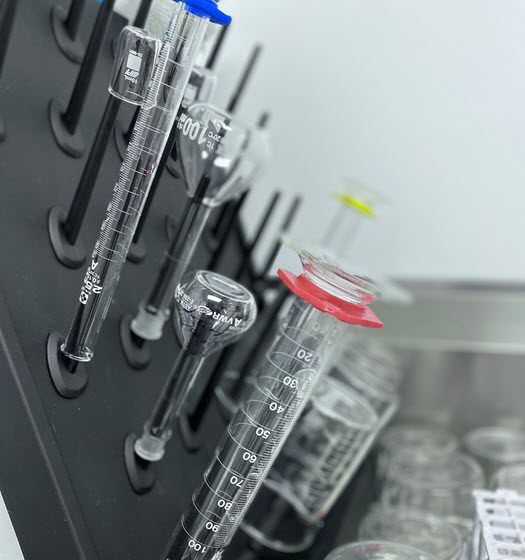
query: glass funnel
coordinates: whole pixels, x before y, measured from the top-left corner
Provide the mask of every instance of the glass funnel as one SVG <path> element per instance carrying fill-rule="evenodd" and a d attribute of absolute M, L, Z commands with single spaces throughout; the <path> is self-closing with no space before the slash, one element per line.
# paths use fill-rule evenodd
<path fill-rule="evenodd" d="M 204 103 L 195 103 L 179 118 L 177 143 L 179 150 L 182 168 L 188 195 L 193 198 L 204 177 L 208 178 L 209 186 L 203 204 L 212 207 L 220 206 L 251 185 L 265 166 L 269 158 L 269 149 L 265 133 L 260 129 L 244 125 L 239 119 L 212 105 Z"/>
<path fill-rule="evenodd" d="M 164 257 L 153 287 L 140 306 L 138 315 L 131 321 L 131 332 L 142 340 L 157 340 L 162 337 L 163 327 L 168 317 L 171 298 L 190 262 L 208 219 L 212 208 L 222 205 L 243 190 L 249 188 L 264 167 L 268 153 L 263 132 L 245 126 L 235 118 L 210 105 L 198 103 L 190 106 L 186 112 L 180 115 L 177 125 L 178 135 L 177 145 L 189 199 L 183 210 L 172 241 Z"/>

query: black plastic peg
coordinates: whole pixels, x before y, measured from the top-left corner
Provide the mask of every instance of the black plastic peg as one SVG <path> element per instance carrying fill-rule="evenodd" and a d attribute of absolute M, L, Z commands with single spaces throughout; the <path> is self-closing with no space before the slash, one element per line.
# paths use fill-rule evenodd
<path fill-rule="evenodd" d="M 249 266 L 249 263 L 252 262 L 254 253 L 260 242 L 263 236 L 270 224 L 271 219 L 276 209 L 281 196 L 280 192 L 276 191 L 273 195 L 268 205 L 258 226 L 255 234 L 246 251 L 243 255 L 243 258 L 239 266 L 234 275 L 234 279 L 240 280 Z"/>
<path fill-rule="evenodd" d="M 67 213 L 60 207 L 52 207 L 48 216 L 48 232 L 53 250 L 58 260 L 68 268 L 76 269 L 86 261 L 86 252 L 82 243 L 79 239 L 79 235 L 91 198 L 116 119 L 121 102 L 118 98 L 110 95 L 93 144 L 70 207 Z"/>
<path fill-rule="evenodd" d="M 70 156 L 78 158 L 82 156 L 85 150 L 85 144 L 79 125 L 87 97 L 88 92 L 102 44 L 105 38 L 112 15 L 115 0 L 104 0 L 100 8 L 80 70 L 67 107 L 56 99 L 52 99 L 49 106 L 49 118 L 54 137 L 61 149 Z"/>
<path fill-rule="evenodd" d="M 245 190 L 234 203 L 228 216 L 221 224 L 217 237 L 217 246 L 216 250 L 212 252 L 211 257 L 206 268 L 207 270 L 216 271 L 218 265 L 222 257 L 227 246 L 227 242 L 248 196 L 250 190 Z"/>
<path fill-rule="evenodd" d="M 4 0 L 1 6 L 0 21 L 0 76 L 2 75 L 11 35 L 17 7 L 17 0 Z M 4 140 L 7 136 L 7 128 L 4 118 L 0 115 L 0 142 Z"/>
<path fill-rule="evenodd" d="M 115 127 L 115 142 L 120 158 L 124 160 L 132 135 L 134 129 L 138 119 L 140 112 L 141 107 L 137 107 L 135 111 L 127 129 L 124 129 L 122 122 L 118 120 Z"/>
<path fill-rule="evenodd" d="M 66 11 L 61 5 L 57 4 L 52 8 L 51 15 L 51 21 L 53 33 L 58 46 L 65 56 L 75 63 L 80 63 L 84 57 L 85 49 L 79 35 L 80 24 L 87 0 L 72 0 L 69 11 Z"/>

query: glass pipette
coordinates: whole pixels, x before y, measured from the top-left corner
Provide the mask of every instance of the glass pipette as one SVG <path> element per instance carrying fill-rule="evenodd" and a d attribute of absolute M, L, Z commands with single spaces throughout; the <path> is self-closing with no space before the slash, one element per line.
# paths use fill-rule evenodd
<path fill-rule="evenodd" d="M 192 503 L 183 516 L 161 558 L 168 560 L 218 560 L 229 543 L 307 401 L 333 346 L 333 341 L 343 322 L 378 328 L 382 324 L 366 305 L 370 295 L 361 289 L 359 279 L 342 272 L 326 261 L 305 253 L 301 255 L 305 272 L 298 277 L 291 273 L 280 271 L 279 275 L 296 297 L 265 358 L 259 366 L 255 389 L 231 421 L 223 440 L 216 451 L 215 458 L 205 474 L 202 486 L 194 493 Z"/>
<path fill-rule="evenodd" d="M 107 211 L 81 290 L 78 307 L 65 342 L 60 347 L 62 355 L 57 358 L 54 350 L 49 344 L 55 344 L 58 337 L 51 336 L 48 344 L 48 361 L 55 386 L 67 387 L 72 377 L 78 363 L 91 360 L 100 330 L 112 300 L 131 241 L 168 137 L 175 120 L 205 30 L 210 21 L 223 25 L 230 23 L 230 18 L 221 12 L 213 0 L 189 0 L 174 4 L 173 11 L 150 84 Z M 72 391 L 59 391 L 73 398 L 85 388 L 74 379 Z"/>
<path fill-rule="evenodd" d="M 189 107 L 186 113 L 181 115 L 177 125 L 179 133 L 177 143 L 189 197 L 180 219 L 173 239 L 163 258 L 161 266 L 151 289 L 139 307 L 139 313 L 133 318 L 128 315 L 123 318 L 121 326 L 121 339 L 126 357 L 130 365 L 137 368 L 144 367 L 149 362 L 149 351 L 143 342 L 161 339 L 164 325 L 169 316 L 170 303 L 175 290 L 185 272 L 213 208 L 223 204 L 254 182 L 267 160 L 267 147 L 264 133 L 257 129 L 243 125 L 236 118 L 209 104 L 198 103 Z"/>
<path fill-rule="evenodd" d="M 186 276 L 176 290 L 175 301 L 175 324 L 182 349 L 167 379 L 161 394 L 145 426 L 142 434 L 138 439 L 132 434 L 126 438 L 125 451 L 126 466 L 130 481 L 135 491 L 143 493 L 151 488 L 156 478 L 150 466 L 163 458 L 166 444 L 171 436 L 171 426 L 186 401 L 204 362 L 212 354 L 233 343 L 251 327 L 256 319 L 257 311 L 253 295 L 246 289 L 232 280 L 212 272 L 200 271 Z"/>

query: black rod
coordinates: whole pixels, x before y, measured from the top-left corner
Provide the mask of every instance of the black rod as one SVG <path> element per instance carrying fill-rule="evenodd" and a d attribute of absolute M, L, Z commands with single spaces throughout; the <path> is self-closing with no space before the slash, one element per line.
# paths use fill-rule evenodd
<path fill-rule="evenodd" d="M 4 0 L 2 6 L 2 10 L 0 24 L 0 77 L 2 75 L 11 35 L 17 6 L 17 0 Z M 6 139 L 7 134 L 7 130 L 5 122 L 2 116 L 0 116 L 0 142 Z"/>
<path fill-rule="evenodd" d="M 302 196 L 296 196 L 293 200 L 282 224 L 279 237 L 276 241 L 262 270 L 259 275 L 262 278 L 266 277 L 281 248 L 281 235 L 288 232 L 293 224 L 302 203 Z"/>
<path fill-rule="evenodd" d="M 246 67 L 236 88 L 233 93 L 227 108 L 227 112 L 234 113 L 237 108 L 241 98 L 245 91 L 255 69 L 258 60 L 262 52 L 262 45 L 256 45 L 253 50 Z"/>
<path fill-rule="evenodd" d="M 215 388 L 223 374 L 231 358 L 235 351 L 237 345 L 233 344 L 222 351 L 218 360 L 201 394 L 198 399 L 196 404 L 191 412 L 187 414 L 188 423 L 193 432 L 198 432 L 206 413 L 213 398 Z"/>
<path fill-rule="evenodd" d="M 140 28 L 144 28 L 148 18 L 153 1 L 154 0 L 143 0 L 141 3 L 133 24 L 134 27 Z"/>
<path fill-rule="evenodd" d="M 64 122 L 71 133 L 75 131 L 78 126 L 94 71 L 103 42 L 107 32 L 114 6 L 116 0 L 105 0 L 100 8 L 90 39 L 84 59 L 82 64 L 66 111 L 62 116 Z"/>
<path fill-rule="evenodd" d="M 167 162 L 176 143 L 177 127 L 177 121 L 175 121 L 169 136 L 164 150 L 161 157 L 155 176 L 151 185 L 148 197 L 146 201 L 133 238 L 132 242 L 134 245 L 138 243 L 141 237 L 144 226 L 146 222 L 158 187 L 162 178 Z M 135 122 L 138 112 L 138 110 L 133 119 Z M 133 129 L 130 124 L 131 133 Z M 132 124 L 134 126 L 133 121 Z"/>
<path fill-rule="evenodd" d="M 276 191 L 273 195 L 260 222 L 255 234 L 249 245 L 242 261 L 234 276 L 237 280 L 241 278 L 248 265 L 248 261 L 253 257 L 254 252 L 267 229 L 270 223 L 271 218 L 276 209 L 281 196 L 281 191 Z"/>
<path fill-rule="evenodd" d="M 121 102 L 120 99 L 110 95 L 94 141 L 76 191 L 63 226 L 69 243 L 75 244 L 82 226 L 91 197 L 111 135 Z"/>
<path fill-rule="evenodd" d="M 137 107 L 133 116 L 130 122 L 129 126 L 127 130 L 124 134 L 124 138 L 125 138 L 127 144 L 129 144 L 130 140 L 131 140 L 132 134 L 137 122 L 140 112 L 141 107 Z"/>
<path fill-rule="evenodd" d="M 218 56 L 223 46 L 227 34 L 232 24 L 225 26 L 221 27 L 216 41 L 210 54 L 206 62 L 205 67 L 210 70 L 214 69 Z"/>
<path fill-rule="evenodd" d="M 77 38 L 77 35 L 79 30 L 80 24 L 86 3 L 86 0 L 72 0 L 69 11 L 64 23 L 64 27 L 66 30 L 70 39 L 73 41 Z"/>
<path fill-rule="evenodd" d="M 207 267 L 207 269 L 212 271 L 216 270 L 217 266 L 223 255 L 227 245 L 227 240 L 230 235 L 234 225 L 239 216 L 240 213 L 249 193 L 249 190 L 245 190 L 239 197 L 231 211 L 231 213 L 227 220 L 223 224 L 217 240 L 218 244 L 217 249 L 213 252 Z"/>
<path fill-rule="evenodd" d="M 282 309 L 291 292 L 287 287 L 281 284 L 276 298 L 267 311 L 258 321 L 257 328 L 252 339 L 253 346 L 247 356 L 238 369 L 239 375 L 232 387 L 230 396 L 233 400 L 237 400 L 240 395 L 246 378 L 257 364 L 257 361 L 261 354 L 261 350 L 264 351 L 269 343 L 275 332 L 274 326 L 277 322 Z"/>
<path fill-rule="evenodd" d="M 8 49 L 16 11 L 17 5 L 17 0 L 4 0 L 2 7 L 2 11 L 0 25 L 0 77 L 3 72 L 6 56 Z"/>

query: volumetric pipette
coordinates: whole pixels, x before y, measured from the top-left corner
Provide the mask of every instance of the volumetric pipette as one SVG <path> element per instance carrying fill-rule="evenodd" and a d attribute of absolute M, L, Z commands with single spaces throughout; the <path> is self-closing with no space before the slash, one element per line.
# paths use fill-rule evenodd
<path fill-rule="evenodd" d="M 167 379 L 161 394 L 145 426 L 142 434 L 138 439 L 132 434 L 127 437 L 125 447 L 125 462 L 130 481 L 135 491 L 143 493 L 151 488 L 156 479 L 150 465 L 159 461 L 164 457 L 165 446 L 171 435 L 171 426 L 186 401 L 204 362 L 210 355 L 233 343 L 249 329 L 254 323 L 257 313 L 254 297 L 248 290 L 230 279 L 212 272 L 200 271 L 186 276 L 176 290 L 175 301 L 175 324 L 182 349 Z"/>
<path fill-rule="evenodd" d="M 306 403 L 317 380 L 322 367 L 329 357 L 329 350 L 342 322 L 377 328 L 382 324 L 366 305 L 368 294 L 359 287 L 359 279 L 342 272 L 329 263 L 306 254 L 301 254 L 305 273 L 298 276 L 281 270 L 278 275 L 297 297 L 263 361 L 259 365 L 255 389 L 231 421 L 221 445 L 217 448 L 215 458 L 205 474 L 202 486 L 194 493 L 192 503 L 182 518 L 161 558 L 165 560 L 218 560 L 228 545 Z"/>
<path fill-rule="evenodd" d="M 62 395 L 70 398 L 78 395 L 85 387 L 87 377 L 74 379 L 77 363 L 91 361 L 100 330 L 112 300 L 128 250 L 170 132 L 173 126 L 206 28 L 210 21 L 224 25 L 230 23 L 230 18 L 222 13 L 213 0 L 187 0 L 175 4 L 157 62 L 116 184 L 82 286 L 77 310 L 65 342 L 61 343 L 59 336 L 51 334 L 48 344 L 48 362 L 51 375 L 56 387 Z M 57 356 L 57 341 L 61 345 Z"/>

